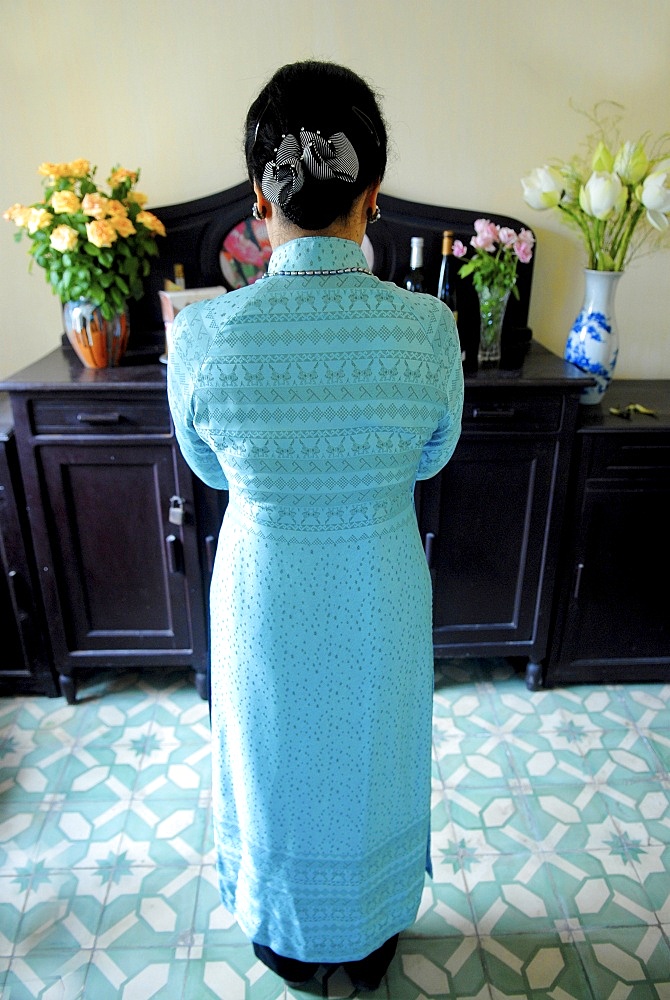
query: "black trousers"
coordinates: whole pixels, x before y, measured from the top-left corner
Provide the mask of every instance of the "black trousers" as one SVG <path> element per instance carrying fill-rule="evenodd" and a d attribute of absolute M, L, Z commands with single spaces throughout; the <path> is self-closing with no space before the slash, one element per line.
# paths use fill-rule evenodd
<path fill-rule="evenodd" d="M 337 968 L 340 964 L 344 966 L 355 986 L 362 988 L 376 989 L 385 974 L 397 948 L 398 935 L 395 935 L 381 946 L 365 958 L 356 961 L 330 964 L 329 968 Z M 252 942 L 255 954 L 267 967 L 289 983 L 304 983 L 315 974 L 321 963 L 309 963 L 279 955 L 267 946 Z"/>

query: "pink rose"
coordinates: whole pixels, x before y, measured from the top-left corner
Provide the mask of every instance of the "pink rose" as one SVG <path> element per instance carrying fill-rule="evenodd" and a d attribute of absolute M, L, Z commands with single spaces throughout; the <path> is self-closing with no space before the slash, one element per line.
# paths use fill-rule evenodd
<path fill-rule="evenodd" d="M 531 260 L 533 252 L 532 245 L 526 241 L 517 240 L 513 248 L 516 255 L 522 263 L 527 263 Z"/>
<path fill-rule="evenodd" d="M 459 240 L 454 240 L 452 248 L 452 252 L 455 257 L 460 258 L 466 255 L 467 251 L 467 247 Z"/>
<path fill-rule="evenodd" d="M 487 252 L 495 252 L 496 248 L 495 244 L 498 240 L 499 236 L 499 227 L 489 220 L 485 219 L 479 219 L 474 222 L 476 236 L 471 239 L 470 243 L 476 249 L 481 249 Z"/>
<path fill-rule="evenodd" d="M 514 244 L 517 239 L 517 235 L 515 231 L 508 227 L 501 227 L 499 230 L 499 239 L 501 243 L 506 246 L 510 246 Z"/>

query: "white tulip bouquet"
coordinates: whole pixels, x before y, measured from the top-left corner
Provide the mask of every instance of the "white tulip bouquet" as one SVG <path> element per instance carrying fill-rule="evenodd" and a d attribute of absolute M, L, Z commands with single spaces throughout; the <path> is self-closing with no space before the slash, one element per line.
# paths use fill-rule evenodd
<path fill-rule="evenodd" d="M 585 157 L 576 156 L 568 162 L 559 161 L 535 169 L 521 181 L 524 199 L 529 206 L 538 210 L 556 209 L 563 221 L 581 234 L 586 247 L 589 269 L 605 271 L 622 271 L 642 249 L 648 252 L 670 246 L 670 133 L 666 133 L 653 143 L 647 133 L 636 141 L 622 141 L 618 128 L 623 108 L 612 102 L 601 102 L 588 117 L 595 123 L 596 131 L 588 140 L 589 148 Z M 607 117 L 604 105 L 612 109 Z"/>

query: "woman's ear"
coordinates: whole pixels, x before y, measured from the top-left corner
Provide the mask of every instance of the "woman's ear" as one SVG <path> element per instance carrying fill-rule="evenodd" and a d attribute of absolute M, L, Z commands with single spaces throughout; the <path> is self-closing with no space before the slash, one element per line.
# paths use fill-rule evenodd
<path fill-rule="evenodd" d="M 259 183 L 255 180 L 253 187 L 256 198 L 256 203 L 258 207 L 259 215 L 264 219 L 272 217 L 272 205 L 264 196 Z"/>

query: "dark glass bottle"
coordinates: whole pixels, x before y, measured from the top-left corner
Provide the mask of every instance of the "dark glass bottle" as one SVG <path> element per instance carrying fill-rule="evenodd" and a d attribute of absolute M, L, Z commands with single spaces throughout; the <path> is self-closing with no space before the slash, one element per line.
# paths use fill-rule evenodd
<path fill-rule="evenodd" d="M 407 290 L 414 292 L 424 292 L 423 255 L 424 239 L 421 237 L 411 237 L 410 269 L 404 280 L 404 285 Z"/>
<path fill-rule="evenodd" d="M 450 308 L 458 326 L 458 306 L 455 288 L 454 259 L 452 250 L 453 246 L 453 231 L 447 230 L 443 232 L 441 266 L 438 284 L 437 297 Z"/>
<path fill-rule="evenodd" d="M 458 304 L 455 286 L 455 259 L 453 255 L 453 232 L 449 230 L 443 231 L 441 268 L 438 281 L 437 298 L 446 304 L 453 314 L 458 330 Z M 465 351 L 462 349 L 462 359 L 465 359 Z"/>

